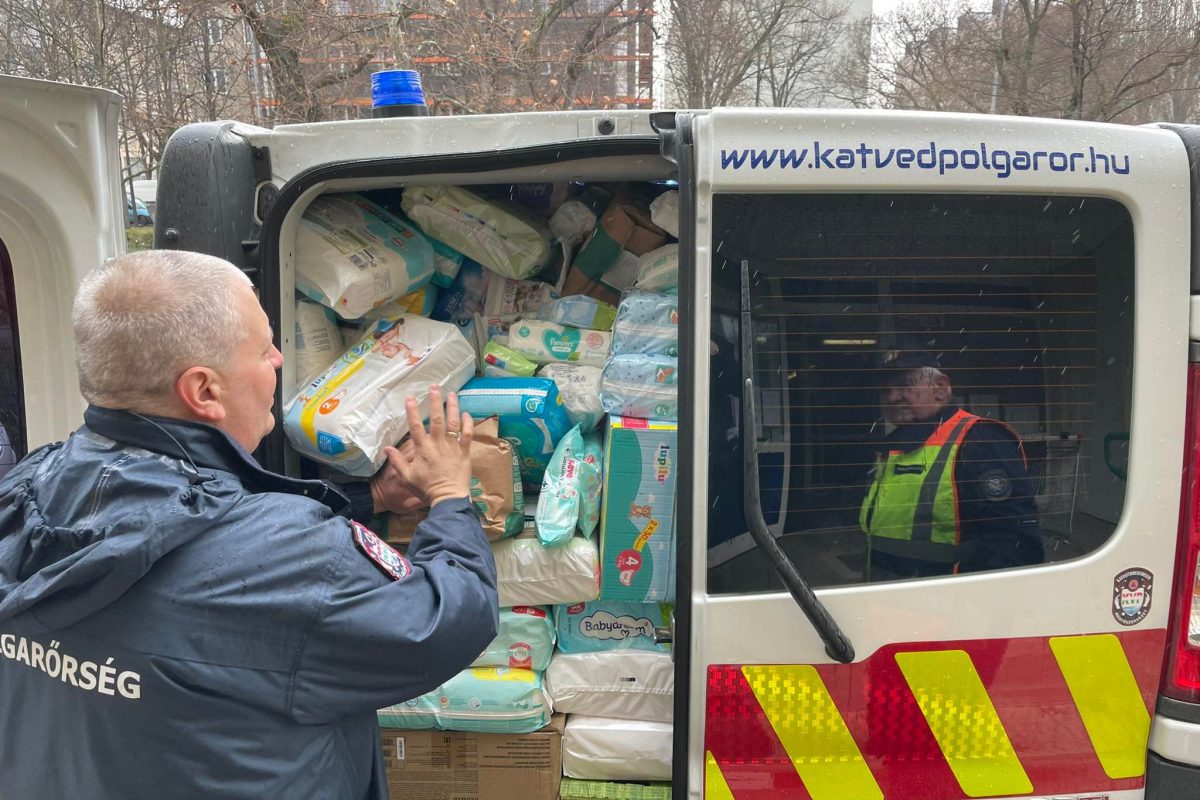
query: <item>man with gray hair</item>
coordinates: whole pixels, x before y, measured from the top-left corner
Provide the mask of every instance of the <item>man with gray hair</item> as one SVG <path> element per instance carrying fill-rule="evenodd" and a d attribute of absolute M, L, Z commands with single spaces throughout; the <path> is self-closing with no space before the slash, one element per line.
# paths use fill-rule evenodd
<path fill-rule="evenodd" d="M 1020 436 L 1006 424 L 969 413 L 954 403 L 951 382 L 932 354 L 922 351 L 897 351 L 886 354 L 878 370 L 885 424 L 891 429 L 882 442 L 860 510 L 859 524 L 868 537 L 868 579 L 877 580 L 950 574 L 1040 563 L 1044 555 L 1033 492 Z"/>
<path fill-rule="evenodd" d="M 272 428 L 276 373 L 283 361 L 248 278 L 227 261 L 187 252 L 150 251 L 116 258 L 86 276 L 78 292 L 73 314 L 80 387 L 89 403 L 82 426 L 67 441 L 33 451 L 0 482 L 0 779 L 0 794 L 15 798 L 348 798 L 374 800 L 387 797 L 375 710 L 425 693 L 467 666 L 497 634 L 497 592 L 491 549 L 469 500 L 471 425 L 452 392 L 443 406 L 439 387 L 431 387 L 428 431 L 411 396 L 405 404 L 412 436 L 401 449 L 389 449 L 384 476 L 374 481 L 376 498 L 393 507 L 430 505 L 405 557 L 347 515 L 351 503 L 333 487 L 265 472 L 249 454 Z"/>

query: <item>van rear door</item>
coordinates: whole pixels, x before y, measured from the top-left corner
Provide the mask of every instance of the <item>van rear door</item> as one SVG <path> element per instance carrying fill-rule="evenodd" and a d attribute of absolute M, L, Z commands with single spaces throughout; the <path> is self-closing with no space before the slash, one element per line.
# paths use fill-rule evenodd
<path fill-rule="evenodd" d="M 1142 796 L 1149 726 L 1161 669 L 1176 544 L 1188 354 L 1189 220 L 1188 162 L 1180 139 L 1170 131 L 1042 120 L 754 109 L 715 111 L 679 121 L 696 164 L 691 214 L 696 269 L 680 287 L 695 346 L 686 347 L 685 438 L 680 485 L 681 539 L 676 655 L 689 692 L 678 701 L 676 724 L 687 731 L 676 753 L 676 778 L 694 798 L 925 798 L 1072 795 Z M 852 663 L 837 664 L 749 532 L 757 517 L 764 521 L 853 647 Z M 904 471 L 916 471 L 909 511 L 883 540 L 862 532 L 882 506 L 863 500 L 880 489 L 873 470 L 894 454 L 887 491 Z M 921 400 L 888 364 L 932 366 L 916 373 L 949 390 L 945 402 Z M 971 422 L 965 438 L 939 424 L 957 409 Z M 885 405 L 937 406 L 923 418 Z M 752 417 L 742 403 L 746 377 L 751 380 Z M 756 477 L 759 505 L 745 485 Z M 932 555 L 934 564 L 897 556 Z"/>
<path fill-rule="evenodd" d="M 120 196 L 117 128 L 121 105 L 120 96 L 105 90 L 0 75 L 0 205 L 0 428 L 0 466 L 6 461 L 3 442 L 6 436 L 16 459 L 43 443 L 63 438 L 82 421 L 83 404 L 77 392 L 63 390 L 77 384 L 72 343 L 71 310 L 75 290 L 83 274 L 124 249 L 124 203 Z"/>

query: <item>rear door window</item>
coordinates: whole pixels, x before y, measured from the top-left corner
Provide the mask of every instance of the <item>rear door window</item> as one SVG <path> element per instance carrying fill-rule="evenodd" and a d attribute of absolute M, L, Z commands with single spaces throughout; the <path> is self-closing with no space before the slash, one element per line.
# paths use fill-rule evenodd
<path fill-rule="evenodd" d="M 5 245 L 0 241 L 0 477 L 1 479 L 26 452 L 25 429 L 19 343 L 17 328 L 17 314 L 12 265 Z"/>
<path fill-rule="evenodd" d="M 754 195 L 714 196 L 709 506 L 709 592 L 730 593 L 780 590 L 778 579 L 748 539 L 742 496 L 742 455 L 751 434 L 741 426 L 740 275 L 744 265 L 750 272 L 757 430 L 763 516 L 788 553 L 817 587 L 1033 566 L 1080 556 L 1099 548 L 1113 533 L 1124 504 L 1132 381 L 1133 229 L 1128 211 L 1114 200 L 1086 197 L 934 195 Z"/>

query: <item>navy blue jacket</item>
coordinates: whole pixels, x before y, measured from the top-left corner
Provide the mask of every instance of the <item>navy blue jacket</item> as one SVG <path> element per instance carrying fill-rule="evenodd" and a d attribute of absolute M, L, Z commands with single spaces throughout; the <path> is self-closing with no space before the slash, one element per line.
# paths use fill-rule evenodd
<path fill-rule="evenodd" d="M 27 800 L 77 798 L 237 798 L 374 799 L 387 797 L 375 710 L 426 692 L 467 666 L 497 634 L 495 561 L 477 518 L 466 499 L 441 502 L 419 527 L 404 560 L 343 517 L 346 498 L 320 482 L 294 480 L 262 470 L 238 444 L 213 427 L 92 407 L 68 442 L 42 448 L 23 460 L 0 484 L 0 797 Z"/>
<path fill-rule="evenodd" d="M 1006 426 L 985 418 L 969 429 L 958 451 L 953 476 L 958 492 L 963 558 L 957 565 L 960 573 L 1041 563 L 1045 558 L 1033 487 L 1019 438 Z M 893 577 L 925 576 L 948 573 L 954 565 L 901 557 L 876 551 L 872 556 L 872 575 L 875 580 Z M 921 446 L 945 420 L 958 411 L 958 407 L 951 406 L 942 410 L 934 420 L 896 427 L 884 440 L 881 450 L 901 450 L 908 452 Z"/>

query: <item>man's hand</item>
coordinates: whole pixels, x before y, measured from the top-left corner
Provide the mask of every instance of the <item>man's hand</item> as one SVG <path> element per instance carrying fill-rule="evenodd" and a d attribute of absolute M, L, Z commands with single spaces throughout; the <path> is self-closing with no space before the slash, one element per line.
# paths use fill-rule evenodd
<path fill-rule="evenodd" d="M 402 478 L 400 474 L 391 463 L 387 461 L 370 481 L 370 486 L 374 513 L 378 514 L 383 512 L 402 513 L 413 512 L 425 507 L 425 503 L 410 484 Z"/>
<path fill-rule="evenodd" d="M 422 422 L 416 400 L 410 395 L 405 401 L 411 437 L 399 448 L 386 447 L 387 463 L 385 471 L 392 469 L 422 504 L 432 507 L 443 500 L 468 497 L 471 477 L 469 449 L 473 434 L 473 423 L 470 416 L 459 411 L 457 395 L 451 391 L 444 409 L 440 387 L 432 384 L 429 397 L 430 415 L 428 432 Z"/>

